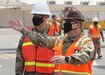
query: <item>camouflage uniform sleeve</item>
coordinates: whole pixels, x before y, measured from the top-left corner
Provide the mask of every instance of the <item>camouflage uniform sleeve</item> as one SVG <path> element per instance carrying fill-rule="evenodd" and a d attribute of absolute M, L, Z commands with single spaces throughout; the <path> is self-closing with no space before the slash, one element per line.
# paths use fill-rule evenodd
<path fill-rule="evenodd" d="M 91 30 L 89 26 L 88 32 L 88 36 L 90 36 L 90 35 Z"/>
<path fill-rule="evenodd" d="M 48 36 L 44 34 L 33 31 L 30 31 L 24 28 L 23 28 L 21 32 L 22 34 L 28 37 L 31 41 L 32 42 L 37 46 L 40 46 L 50 48 L 50 49 L 53 48 L 54 44 L 55 36 L 54 37 Z"/>
<path fill-rule="evenodd" d="M 76 65 L 88 63 L 86 62 L 90 62 L 89 61 L 94 59 L 95 55 L 94 45 L 92 41 L 88 41 L 85 45 L 83 45 L 79 53 L 75 54 L 72 54 L 70 57 L 70 59 L 68 63 Z"/>
<path fill-rule="evenodd" d="M 60 23 L 59 32 L 60 30 L 60 36 L 61 34 L 63 29 L 62 28 L 62 23 Z"/>
<path fill-rule="evenodd" d="M 23 40 L 23 36 L 22 36 L 19 42 L 19 43 L 16 53 L 16 58 L 15 71 L 16 74 L 14 75 L 22 75 L 23 73 L 24 65 L 23 61 L 24 62 L 22 55 L 22 48 Z"/>
<path fill-rule="evenodd" d="M 59 33 L 55 31 L 54 34 L 54 36 L 59 36 L 60 34 Z"/>
<path fill-rule="evenodd" d="M 103 40 L 104 39 L 103 30 L 101 27 L 100 33 Z"/>

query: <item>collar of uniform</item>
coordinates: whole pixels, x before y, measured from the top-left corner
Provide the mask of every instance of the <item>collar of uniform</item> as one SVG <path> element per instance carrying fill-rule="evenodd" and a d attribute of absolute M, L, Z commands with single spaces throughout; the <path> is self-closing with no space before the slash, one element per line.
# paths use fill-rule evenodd
<path fill-rule="evenodd" d="M 70 36 L 66 36 L 68 37 L 64 39 L 64 42 L 73 42 L 77 40 L 79 38 L 77 37 L 81 37 L 79 36 L 83 34 L 82 31 L 79 35 L 72 37 Z"/>
<path fill-rule="evenodd" d="M 46 28 L 43 30 L 39 30 L 35 27 L 34 26 L 33 31 L 35 31 L 39 33 L 43 33 L 41 34 L 47 33 L 48 27 L 47 25 Z"/>

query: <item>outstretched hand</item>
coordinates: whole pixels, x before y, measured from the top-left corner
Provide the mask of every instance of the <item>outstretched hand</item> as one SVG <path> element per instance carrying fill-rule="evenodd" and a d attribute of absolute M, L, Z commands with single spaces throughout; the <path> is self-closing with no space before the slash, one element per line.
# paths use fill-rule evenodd
<path fill-rule="evenodd" d="M 25 27 L 22 22 L 18 19 L 14 20 L 9 20 L 9 23 L 10 27 L 18 31 L 21 31 L 24 27 L 25 29 Z"/>

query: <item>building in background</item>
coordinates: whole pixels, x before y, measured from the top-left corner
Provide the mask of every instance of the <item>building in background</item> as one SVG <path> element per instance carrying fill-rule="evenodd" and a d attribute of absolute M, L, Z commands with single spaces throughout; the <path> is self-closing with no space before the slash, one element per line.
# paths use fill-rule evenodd
<path fill-rule="evenodd" d="M 73 6 L 82 11 L 83 11 L 85 18 L 85 22 L 83 24 L 84 28 L 88 28 L 89 26 L 92 22 L 92 18 L 96 16 L 98 17 L 102 26 L 102 28 L 104 28 L 105 30 L 105 15 L 104 17 L 105 13 L 105 1 L 103 0 L 95 0 L 97 2 L 94 2 L 94 0 L 80 0 L 81 1 L 75 0 L 60 0 L 60 3 L 59 1 L 58 3 L 59 0 L 47 0 L 48 3 L 52 13 L 57 15 L 57 17 L 61 17 L 62 15 L 61 13 L 63 12 L 64 8 L 68 7 Z M 23 23 L 27 26 L 33 25 L 32 24 L 32 22 L 30 21 L 32 17 L 32 14 L 31 16 L 30 12 L 32 9 L 33 4 L 30 4 L 22 2 L 19 0 L 0 0 L 0 27 L 9 27 L 8 22 L 9 19 L 14 18 L 12 19 L 18 18 L 23 21 Z M 93 2 L 93 6 L 92 4 Z"/>

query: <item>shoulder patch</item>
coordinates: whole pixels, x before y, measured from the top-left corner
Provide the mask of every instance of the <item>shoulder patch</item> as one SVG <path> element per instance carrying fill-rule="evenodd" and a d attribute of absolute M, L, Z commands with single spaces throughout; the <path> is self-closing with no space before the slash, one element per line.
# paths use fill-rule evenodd
<path fill-rule="evenodd" d="M 83 50 L 87 50 L 91 52 L 95 49 L 94 46 L 93 42 L 91 41 L 89 41 L 84 45 L 82 47 Z"/>

